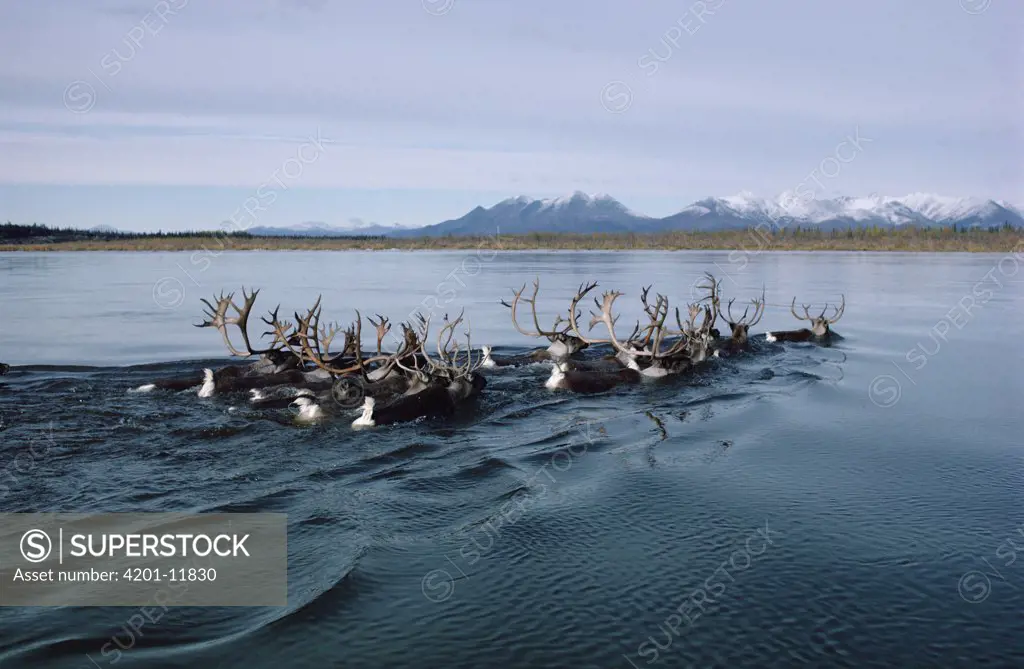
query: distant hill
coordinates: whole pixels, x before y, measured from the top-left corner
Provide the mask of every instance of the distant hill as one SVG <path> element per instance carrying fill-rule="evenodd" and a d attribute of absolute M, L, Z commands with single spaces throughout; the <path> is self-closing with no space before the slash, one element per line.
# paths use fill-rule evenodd
<path fill-rule="evenodd" d="M 408 229 L 397 226 L 387 226 L 376 224 L 370 224 L 347 227 L 332 226 L 322 222 L 306 222 L 293 226 L 282 227 L 256 226 L 248 229 L 249 234 L 256 236 L 285 237 L 306 236 L 329 237 L 374 236 L 394 236 Z"/>
<path fill-rule="evenodd" d="M 460 218 L 422 227 L 403 230 L 398 237 L 455 235 L 493 235 L 497 229 L 504 234 L 522 234 L 531 232 L 572 233 L 623 233 L 645 228 L 656 219 L 634 213 L 609 195 L 588 195 L 578 191 L 565 197 L 539 200 L 522 196 L 504 200 L 487 209 L 479 206 Z"/>

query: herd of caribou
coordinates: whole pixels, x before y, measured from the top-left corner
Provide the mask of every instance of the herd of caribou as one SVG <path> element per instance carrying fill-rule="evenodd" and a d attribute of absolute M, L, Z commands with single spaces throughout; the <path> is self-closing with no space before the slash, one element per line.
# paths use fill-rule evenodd
<path fill-rule="evenodd" d="M 464 348 L 456 331 L 464 321 L 463 313 L 451 321 L 446 314 L 437 334 L 434 353 L 428 351 L 431 319 L 420 314 L 402 325 L 395 352 L 385 353 L 381 347 L 392 326 L 383 315 L 365 319 L 376 329 L 376 350 L 362 350 L 362 316 L 356 311 L 356 320 L 347 328 L 321 321 L 321 298 L 304 313 L 295 312 L 293 322 L 280 319 L 278 306 L 261 319 L 268 327 L 269 346 L 255 349 L 248 330 L 250 315 L 259 291 L 243 292 L 240 307 L 233 293 L 205 301 L 205 320 L 196 326 L 216 328 L 232 356 L 258 359 L 248 365 L 231 365 L 185 377 L 162 379 L 136 388 L 134 392 L 198 389 L 199 396 L 248 391 L 253 408 L 274 409 L 297 407 L 297 420 L 314 421 L 329 415 L 358 412 L 352 426 L 364 427 L 452 415 L 460 405 L 477 397 L 487 384 L 481 370 L 544 362 L 553 366 L 545 387 L 589 394 L 695 369 L 710 358 L 739 354 L 750 347 L 749 330 L 763 318 L 765 296 L 750 300 L 739 317 L 732 313 L 733 298 L 721 310 L 721 283 L 708 273 L 698 300 L 687 305 L 685 319 L 678 307 L 671 311 L 668 298 L 660 293 L 650 300 L 650 286 L 640 293 L 646 324 L 638 322 L 627 337 L 616 334 L 615 302 L 623 293 L 608 290 L 597 298 L 584 334 L 579 304 L 597 287 L 596 282 L 579 287 L 565 314 L 557 315 L 550 330 L 542 328 L 537 312 L 538 279 L 527 297 L 525 285 L 501 304 L 510 309 L 513 326 L 523 335 L 547 340 L 549 345 L 522 356 L 498 359 L 487 345 L 474 351 L 467 326 Z M 827 318 L 828 305 L 815 317 L 806 304 L 798 315 L 795 297 L 789 308 L 797 319 L 809 321 L 807 329 L 765 333 L 765 342 L 829 342 L 833 335 L 830 327 L 844 314 L 845 297 Z M 532 327 L 519 323 L 526 306 L 531 311 Z M 715 326 L 721 319 L 730 327 L 726 337 Z M 242 346 L 237 348 L 228 329 L 235 327 Z M 339 334 L 343 338 L 338 353 L 330 350 Z M 603 326 L 603 337 L 590 335 L 596 326 Z"/>

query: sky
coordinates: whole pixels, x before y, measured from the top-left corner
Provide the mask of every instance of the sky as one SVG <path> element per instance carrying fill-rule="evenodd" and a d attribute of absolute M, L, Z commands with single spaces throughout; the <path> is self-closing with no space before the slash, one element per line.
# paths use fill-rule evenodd
<path fill-rule="evenodd" d="M 320 222 L 342 226 L 372 223 L 417 226 L 440 222 L 512 196 L 555 197 L 576 191 L 611 194 L 638 213 L 664 217 L 703 197 L 748 191 L 768 198 L 815 179 L 815 197 L 922 192 L 1001 199 L 1024 205 L 1024 3 L 1008 0 L 705 0 L 701 1 L 519 0 L 0 0 L 0 221 L 135 230 L 216 229 L 248 207 L 247 226 Z"/>

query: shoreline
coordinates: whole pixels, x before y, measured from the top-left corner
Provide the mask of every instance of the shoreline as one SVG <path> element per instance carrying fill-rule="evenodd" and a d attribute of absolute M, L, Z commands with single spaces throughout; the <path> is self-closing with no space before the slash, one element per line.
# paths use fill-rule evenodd
<path fill-rule="evenodd" d="M 577 247 L 496 248 L 478 247 L 411 248 L 341 247 L 337 248 L 271 247 L 256 247 L 221 249 L 216 250 L 201 246 L 174 248 L 131 248 L 107 247 L 73 248 L 69 245 L 60 247 L 53 245 L 42 248 L 32 247 L 0 246 L 0 253 L 14 253 L 25 254 L 48 253 L 114 252 L 125 253 L 180 253 L 204 251 L 215 256 L 223 252 L 283 252 L 288 251 L 311 252 L 409 252 L 484 251 L 525 253 L 542 251 L 559 252 L 672 252 L 698 251 L 719 252 L 742 252 L 747 254 L 800 252 L 807 253 L 964 253 L 975 254 L 998 253 L 1024 253 L 1024 239 L 1017 244 L 998 247 L 940 247 L 936 248 L 820 247 L 754 248 L 732 247 L 640 247 L 620 248 L 598 247 L 591 248 Z"/>
<path fill-rule="evenodd" d="M 392 239 L 386 238 L 262 237 L 244 238 L 223 236 L 169 237 L 144 237 L 123 239 L 56 241 L 28 241 L 17 243 L 0 243 L 0 252 L 75 252 L 86 251 L 165 252 L 201 251 L 216 254 L 226 251 L 446 251 L 468 250 L 483 251 L 684 251 L 743 251 L 747 253 L 775 251 L 840 252 L 946 252 L 993 253 L 1024 250 L 1024 230 L 954 232 L 947 230 L 920 230 L 841 233 L 796 233 L 769 235 L 753 230 L 709 233 L 668 233 L 639 235 L 575 235 L 537 234 L 478 237 L 447 237 Z"/>

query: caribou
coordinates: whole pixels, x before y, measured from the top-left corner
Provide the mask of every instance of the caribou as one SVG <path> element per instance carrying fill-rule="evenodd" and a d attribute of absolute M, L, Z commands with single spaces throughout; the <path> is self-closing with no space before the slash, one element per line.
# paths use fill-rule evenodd
<path fill-rule="evenodd" d="M 552 373 L 545 383 L 545 387 L 551 390 L 567 390 L 580 394 L 592 394 L 604 392 L 622 384 L 632 384 L 641 382 L 643 378 L 642 374 L 634 368 L 622 368 L 612 371 L 601 371 L 591 370 L 585 371 L 570 369 L 568 364 L 564 361 L 554 361 Z"/>
<path fill-rule="evenodd" d="M 249 333 L 249 318 L 259 293 L 259 289 L 248 292 L 242 287 L 243 306 L 236 305 L 233 293 L 223 294 L 213 300 L 200 299 L 205 306 L 205 319 L 195 327 L 217 329 L 230 355 L 240 358 L 258 357 L 256 361 L 246 365 L 231 365 L 215 370 L 209 367 L 203 370 L 204 378 L 197 394 L 205 398 L 216 394 L 247 391 L 284 385 L 315 390 L 329 389 L 331 382 L 330 376 L 317 369 L 306 369 L 301 351 L 310 328 L 316 329 L 319 325 L 320 309 L 320 297 L 304 317 L 295 312 L 296 326 L 289 332 L 274 330 L 263 333 L 274 337 L 267 348 L 254 348 Z M 261 320 L 273 328 L 280 323 L 278 306 Z M 228 326 L 235 326 L 241 338 L 243 348 L 236 347 L 229 333 Z M 357 344 L 346 330 L 344 355 Z"/>
<path fill-rule="evenodd" d="M 431 318 L 417 314 L 415 324 L 402 324 L 404 337 L 398 350 L 390 354 L 382 352 L 382 340 L 390 329 L 386 318 L 368 319 L 377 329 L 377 352 L 365 360 L 359 346 L 355 346 L 355 362 L 347 360 L 339 367 L 329 352 L 331 340 L 339 328 L 335 325 L 327 329 L 315 327 L 320 315 L 315 313 L 308 332 L 298 334 L 302 344 L 297 354 L 329 375 L 335 381 L 329 393 L 297 393 L 291 404 L 299 408 L 298 419 L 305 422 L 316 421 L 345 409 L 358 408 L 361 414 L 352 422 L 352 427 L 367 427 L 451 415 L 461 403 L 474 399 L 487 384 L 476 372 L 482 362 L 478 356 L 474 361 L 471 346 L 471 336 L 467 325 L 467 348 L 464 363 L 460 358 L 460 349 L 454 335 L 456 329 L 464 320 L 464 313 L 452 320 L 444 316 L 444 324 L 438 333 L 436 358 L 426 350 Z M 287 324 L 274 323 L 273 330 L 278 341 L 286 340 Z M 361 341 L 361 316 L 357 310 L 353 329 L 355 342 Z M 360 407 L 343 406 L 353 397 L 364 399 Z M 345 390 L 343 399 L 336 395 L 340 388 Z"/>
<path fill-rule="evenodd" d="M 144 393 L 156 390 L 183 391 L 203 385 L 207 378 L 203 370 L 201 372 L 173 377 L 160 378 L 148 383 L 130 389 L 129 392 L 138 393 Z"/>
<path fill-rule="evenodd" d="M 155 390 L 181 391 L 197 387 L 199 397 L 209 397 L 217 393 L 239 391 L 291 382 L 296 383 L 321 383 L 326 379 L 322 375 L 304 376 L 301 367 L 301 359 L 282 345 L 272 344 L 269 348 L 257 349 L 253 348 L 248 330 L 248 321 L 259 290 L 248 292 L 242 287 L 243 306 L 236 304 L 233 293 L 214 296 L 213 301 L 202 298 L 206 318 L 195 327 L 204 328 L 211 327 L 218 330 L 230 354 L 234 357 L 246 359 L 256 356 L 257 360 L 245 365 L 230 365 L 218 369 L 206 368 L 196 374 L 158 379 L 134 388 L 132 392 L 149 392 Z M 243 348 L 236 347 L 228 331 L 228 326 L 235 326 L 240 333 Z M 287 343 L 293 345 L 297 343 L 296 337 L 290 336 Z M 276 317 L 276 311 L 271 313 Z"/>
<path fill-rule="evenodd" d="M 588 344 L 580 338 L 569 333 L 567 322 L 561 315 L 556 316 L 552 329 L 544 330 L 541 325 L 537 313 L 537 300 L 540 284 L 538 276 L 533 283 L 534 289 L 530 298 L 522 297 L 526 289 L 526 283 L 518 291 L 514 289 L 512 302 L 501 300 L 501 304 L 510 309 L 513 325 L 519 333 L 530 337 L 547 339 L 551 344 L 545 349 L 538 349 L 531 352 L 528 357 L 532 361 L 555 360 L 566 360 L 586 348 Z M 521 326 L 517 318 L 517 309 L 521 301 L 530 306 L 534 326 L 534 330 L 529 330 Z M 504 365 L 492 359 L 496 366 L 506 366 L 516 361 L 504 361 Z"/>
<path fill-rule="evenodd" d="M 381 406 L 377 406 L 378 397 L 368 393 L 361 408 L 362 414 L 352 422 L 352 427 L 371 427 L 426 418 L 446 417 L 454 414 L 460 404 L 475 399 L 486 386 L 486 378 L 476 373 L 483 363 L 482 355 L 474 360 L 471 342 L 471 331 L 467 323 L 465 362 L 460 361 L 460 348 L 454 336 L 455 330 L 464 320 L 464 311 L 455 320 L 449 320 L 446 314 L 437 338 L 436 359 L 427 352 L 426 347 L 430 319 L 420 316 L 420 328 L 415 334 L 419 344 L 419 355 L 409 358 L 416 367 L 407 367 L 400 351 L 395 360 L 397 366 L 408 374 L 411 381 L 407 391 Z"/>
<path fill-rule="evenodd" d="M 831 340 L 833 333 L 830 326 L 837 322 L 843 315 L 845 308 L 845 295 L 842 294 L 840 307 L 833 307 L 834 313 L 829 319 L 825 315 L 830 305 L 826 303 L 820 314 L 815 317 L 809 313 L 810 305 L 802 305 L 804 312 L 803 317 L 795 311 L 796 297 L 794 297 L 791 306 L 791 313 L 799 320 L 805 320 L 811 323 L 810 328 L 804 328 L 790 331 L 772 332 L 766 332 L 765 339 L 770 342 L 803 342 L 812 341 L 822 343 L 827 343 Z"/>
<path fill-rule="evenodd" d="M 619 329 L 616 306 L 625 293 L 609 289 L 594 298 L 597 281 L 581 284 L 563 313 L 557 315 L 550 329 L 541 328 L 536 306 L 541 280 L 534 279 L 532 294 L 526 295 L 527 285 L 513 292 L 512 301 L 501 303 L 510 309 L 513 326 L 520 334 L 549 340 L 549 345 L 517 360 L 494 357 L 490 345 L 473 350 L 470 327 L 463 310 L 453 320 L 444 315 L 431 352 L 431 317 L 418 314 L 401 324 L 402 334 L 393 351 L 384 351 L 383 341 L 393 327 L 382 314 L 364 318 L 358 308 L 348 327 L 324 320 L 321 295 L 308 310 L 294 312 L 293 321 L 281 319 L 279 304 L 260 319 L 269 328 L 256 339 L 250 332 L 250 320 L 259 291 L 242 288 L 240 304 L 232 292 L 202 300 L 205 318 L 195 327 L 217 329 L 235 363 L 147 383 L 133 391 L 196 389 L 199 397 L 248 392 L 252 408 L 259 410 L 294 409 L 297 423 L 312 423 L 334 416 L 352 415 L 352 428 L 375 427 L 419 419 L 448 417 L 480 396 L 487 384 L 481 370 L 545 360 L 553 366 L 544 384 L 548 390 L 590 394 L 687 373 L 718 357 L 749 350 L 751 328 L 762 320 L 766 307 L 765 288 L 737 316 L 732 310 L 737 298 L 730 298 L 722 310 L 721 282 L 706 272 L 706 282 L 697 285 L 705 294 L 687 305 L 672 307 L 666 294 L 651 294 L 652 286 L 641 287 L 639 298 L 644 314 L 625 337 Z M 790 310 L 797 319 L 810 321 L 811 328 L 766 334 L 766 341 L 827 342 L 833 334 L 830 327 L 843 316 L 846 296 L 827 318 L 828 303 L 818 317 L 811 316 L 809 304 L 803 306 L 804 316 L 797 315 L 795 296 Z M 363 350 L 364 320 L 376 333 L 376 349 Z M 522 327 L 519 316 L 524 303 L 530 307 L 533 329 Z M 584 323 L 581 305 L 592 297 L 590 320 Z M 715 326 L 721 318 L 730 327 L 724 339 Z M 456 330 L 464 326 L 465 347 Z M 340 351 L 331 351 L 338 340 Z"/>
<path fill-rule="evenodd" d="M 726 305 L 726 313 L 722 315 L 730 330 L 730 336 L 719 346 L 719 350 L 729 354 L 739 353 L 749 348 L 749 329 L 758 323 L 763 316 L 766 304 L 764 287 L 760 299 L 753 298 L 739 317 L 734 316 L 731 309 L 736 298 L 731 298 Z M 752 306 L 754 310 L 752 315 L 747 315 Z"/>
<path fill-rule="evenodd" d="M 593 301 L 597 310 L 592 312 L 587 332 L 602 324 L 607 332 L 607 337 L 595 337 L 581 332 L 579 303 L 598 286 L 595 282 L 580 286 L 569 307 L 569 329 L 575 338 L 588 345 L 609 345 L 615 353 L 608 359 L 614 362 L 611 367 L 604 363 L 586 365 L 564 361 L 554 361 L 552 373 L 544 385 L 551 390 L 564 389 L 579 393 L 603 392 L 621 384 L 631 384 L 684 372 L 698 365 L 709 357 L 712 338 L 709 332 L 715 321 L 711 306 L 696 304 L 688 305 L 688 317 L 684 324 L 679 309 L 675 309 L 676 330 L 665 324 L 671 307 L 668 298 L 658 293 L 653 306 L 649 300 L 650 285 L 642 290 L 641 302 L 649 322 L 642 329 L 638 321 L 629 336 L 621 339 L 616 333 L 616 325 L 619 317 L 613 314 L 615 302 L 624 294 L 618 291 L 607 291 Z M 698 326 L 697 318 L 703 318 Z"/>
<path fill-rule="evenodd" d="M 202 299 L 205 319 L 195 327 L 217 329 L 231 357 L 256 360 L 252 362 L 204 369 L 199 373 L 158 380 L 132 390 L 145 392 L 158 389 L 183 390 L 198 387 L 198 397 L 249 391 L 251 405 L 258 409 L 298 408 L 297 421 L 310 422 L 357 409 L 360 415 L 352 422 L 355 427 L 381 425 L 424 417 L 450 415 L 461 404 L 477 397 L 487 384 L 477 372 L 483 364 L 483 356 L 474 355 L 467 322 L 465 351 L 458 344 L 455 331 L 464 321 L 464 313 L 451 321 L 446 314 L 437 339 L 437 353 L 431 354 L 426 350 L 431 320 L 419 314 L 407 323 L 402 323 L 403 337 L 395 352 L 383 352 L 383 340 L 392 328 L 389 320 L 380 314 L 365 319 L 376 331 L 376 351 L 362 350 L 363 315 L 355 309 L 355 320 L 346 328 L 323 319 L 321 295 L 310 309 L 294 313 L 294 323 L 280 318 L 280 304 L 261 319 L 270 328 L 260 336 L 269 338 L 269 343 L 258 348 L 250 331 L 250 319 L 259 290 L 248 291 L 243 287 L 241 304 L 235 301 L 234 293 L 222 293 L 211 300 Z M 337 339 L 343 340 L 338 353 L 330 349 Z"/>

